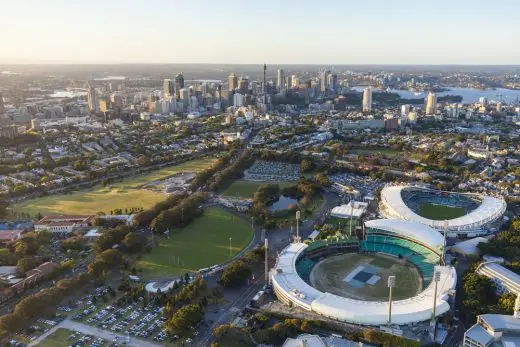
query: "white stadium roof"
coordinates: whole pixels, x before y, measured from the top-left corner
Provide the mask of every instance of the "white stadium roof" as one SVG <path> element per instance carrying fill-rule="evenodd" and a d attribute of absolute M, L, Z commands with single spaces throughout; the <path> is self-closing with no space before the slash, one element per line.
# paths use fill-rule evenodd
<path fill-rule="evenodd" d="M 479 194 L 478 196 L 482 199 L 481 203 L 475 210 L 464 216 L 448 220 L 447 221 L 448 230 L 457 231 L 462 231 L 476 229 L 481 227 L 486 224 L 495 220 L 502 216 L 507 206 L 505 201 L 501 199 Z M 427 225 L 439 230 L 444 230 L 445 220 L 432 220 L 420 216 L 410 209 L 403 200 L 401 193 L 404 188 L 413 187 L 401 185 L 399 186 L 385 186 L 381 192 L 381 201 L 383 205 L 381 211 L 384 216 L 388 218 L 399 219 L 416 222 Z M 414 187 L 418 189 L 429 190 L 422 187 Z"/>
<path fill-rule="evenodd" d="M 278 259 L 277 265 L 271 274 L 272 282 L 276 293 L 291 301 L 294 305 L 327 317 L 342 321 L 373 326 L 387 324 L 388 314 L 388 303 L 384 301 L 366 301 L 351 299 L 320 291 L 310 286 L 298 275 L 295 265 L 299 255 L 308 245 L 301 243 L 297 244 L 293 243 L 283 250 Z M 433 298 L 435 294 L 434 283 L 433 281 L 426 289 L 415 297 L 403 300 L 393 301 L 392 306 L 392 323 L 400 325 L 424 321 L 431 319 Z M 456 273 L 454 268 L 445 266 L 436 266 L 435 270 L 441 272 L 441 277 L 438 287 L 438 292 L 436 308 L 436 314 L 441 315 L 449 310 L 448 294 L 456 288 Z"/>
<path fill-rule="evenodd" d="M 405 221 L 393 219 L 378 219 L 376 220 L 372 220 L 365 222 L 365 226 L 369 228 L 375 228 L 389 231 L 413 239 L 430 246 L 438 248 L 439 246 L 443 246 L 444 242 L 442 235 L 436 230 L 426 225 L 414 222 Z"/>

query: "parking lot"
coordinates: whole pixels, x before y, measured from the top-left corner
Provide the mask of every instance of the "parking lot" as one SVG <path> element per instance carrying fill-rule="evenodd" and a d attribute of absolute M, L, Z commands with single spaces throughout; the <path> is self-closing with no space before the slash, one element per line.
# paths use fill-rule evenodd
<path fill-rule="evenodd" d="M 143 305 L 144 298 L 140 297 L 137 301 L 123 307 L 119 307 L 113 304 L 108 304 L 104 302 L 93 303 L 91 296 L 87 296 L 77 302 L 77 307 L 71 319 L 111 332 L 117 336 L 123 336 L 134 337 L 159 342 L 173 341 L 176 337 L 170 338 L 163 329 L 165 319 L 162 313 L 163 309 L 151 303 Z M 62 307 L 61 309 L 65 311 L 73 309 L 70 307 Z"/>

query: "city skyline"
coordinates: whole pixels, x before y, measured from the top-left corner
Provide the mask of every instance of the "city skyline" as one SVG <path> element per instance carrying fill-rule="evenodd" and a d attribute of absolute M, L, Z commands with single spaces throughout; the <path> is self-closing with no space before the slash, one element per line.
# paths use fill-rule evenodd
<path fill-rule="evenodd" d="M 309 1 L 263 2 L 261 6 L 238 6 L 236 2 L 227 0 L 216 3 L 207 1 L 191 4 L 175 1 L 156 1 L 153 7 L 141 1 L 124 2 L 119 0 L 103 2 L 97 0 L 89 2 L 55 0 L 43 3 L 24 0 L 2 4 L 0 23 L 4 46 L 9 48 L 0 52 L 0 64 L 35 63 L 107 64 L 114 63 L 187 63 L 244 64 L 338 64 L 514 65 L 520 61 L 520 48 L 515 43 L 515 33 L 520 32 L 520 25 L 514 18 L 520 7 L 517 2 L 506 0 L 494 2 L 484 1 L 466 1 L 450 2 L 443 0 L 432 4 L 407 1 L 392 3 L 376 0 L 369 6 L 353 2 L 329 1 L 317 3 Z M 484 26 L 474 18 L 486 18 Z"/>

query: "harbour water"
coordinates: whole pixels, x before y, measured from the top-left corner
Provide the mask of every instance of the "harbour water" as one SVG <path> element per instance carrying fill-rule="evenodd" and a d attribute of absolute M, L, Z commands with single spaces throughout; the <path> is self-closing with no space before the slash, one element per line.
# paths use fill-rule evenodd
<path fill-rule="evenodd" d="M 506 104 L 517 102 L 520 98 L 520 90 L 500 88 L 483 90 L 471 88 L 465 88 L 451 87 L 448 91 L 436 93 L 439 98 L 439 96 L 454 95 L 462 96 L 462 103 L 473 103 L 478 101 L 480 97 L 485 97 L 489 101 L 501 101 Z M 406 90 L 391 89 L 389 92 L 400 94 L 401 98 L 410 99 L 423 99 L 427 96 L 428 92 L 417 93 Z M 360 87 L 359 86 L 351 88 L 356 91 L 363 91 L 364 87 Z M 373 88 L 374 92 L 381 91 L 380 89 Z"/>

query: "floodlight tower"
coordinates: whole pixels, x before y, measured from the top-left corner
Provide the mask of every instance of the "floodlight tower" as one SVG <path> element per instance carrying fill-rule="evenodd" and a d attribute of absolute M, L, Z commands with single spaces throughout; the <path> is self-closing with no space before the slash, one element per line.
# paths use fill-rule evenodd
<path fill-rule="evenodd" d="M 388 279 L 389 297 L 389 304 L 388 321 L 388 325 L 391 326 L 391 322 L 392 304 L 392 290 L 395 286 L 396 278 L 396 276 L 389 276 Z"/>
<path fill-rule="evenodd" d="M 268 270 L 268 241 L 267 236 L 264 241 L 265 257 L 265 284 L 267 285 L 269 281 Z"/>
<path fill-rule="evenodd" d="M 442 259 L 442 263 L 445 264 L 446 258 L 446 249 L 447 239 L 448 221 L 446 220 L 444 220 L 443 229 L 443 248 Z"/>
<path fill-rule="evenodd" d="M 433 303 L 432 314 L 430 325 L 431 328 L 430 335 L 433 341 L 435 339 L 436 331 L 436 305 L 437 297 L 438 283 L 440 280 L 441 274 L 442 273 L 438 270 L 434 272 L 434 280 L 435 284 L 434 295 Z"/>
<path fill-rule="evenodd" d="M 299 231 L 299 225 L 300 215 L 300 211 L 296 211 L 296 242 L 298 243 L 300 242 Z"/>

